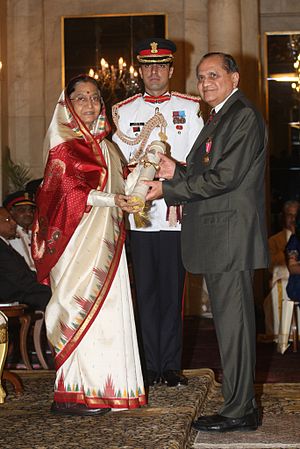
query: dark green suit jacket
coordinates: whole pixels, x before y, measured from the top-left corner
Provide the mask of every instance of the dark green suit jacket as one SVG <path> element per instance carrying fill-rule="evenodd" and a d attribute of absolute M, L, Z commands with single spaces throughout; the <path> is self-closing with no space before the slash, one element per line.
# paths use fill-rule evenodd
<path fill-rule="evenodd" d="M 205 125 L 195 142 L 187 158 L 186 168 L 178 165 L 173 180 L 163 181 L 163 193 L 167 205 L 183 204 L 182 241 L 182 252 L 185 268 L 191 273 L 212 273 L 249 270 L 268 267 L 268 253 L 265 217 L 265 183 L 266 133 L 264 121 L 259 113 L 239 90 L 231 96 L 209 124 Z"/>

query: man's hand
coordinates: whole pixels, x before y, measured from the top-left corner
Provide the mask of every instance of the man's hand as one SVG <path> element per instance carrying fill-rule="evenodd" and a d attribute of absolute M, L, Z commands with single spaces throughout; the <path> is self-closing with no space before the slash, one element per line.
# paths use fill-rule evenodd
<path fill-rule="evenodd" d="M 162 182 L 160 181 L 144 181 L 144 182 L 149 188 L 148 192 L 146 196 L 146 201 L 154 200 L 155 199 L 162 198 L 163 194 L 162 186 Z"/>
<path fill-rule="evenodd" d="M 159 167 L 159 168 L 156 173 L 156 176 L 160 178 L 168 179 L 168 180 L 173 178 L 175 172 L 176 166 L 176 162 L 172 159 L 162 153 L 158 153 L 160 158 Z"/>

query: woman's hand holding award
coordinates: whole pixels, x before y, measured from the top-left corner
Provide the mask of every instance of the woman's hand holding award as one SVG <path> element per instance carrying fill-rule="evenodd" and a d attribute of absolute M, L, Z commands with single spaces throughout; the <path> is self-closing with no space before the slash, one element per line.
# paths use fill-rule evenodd
<path fill-rule="evenodd" d="M 133 210 L 135 222 L 137 227 L 146 227 L 148 222 L 147 215 L 147 205 L 145 200 L 148 190 L 148 186 L 143 181 L 149 181 L 154 180 L 155 174 L 159 167 L 159 161 L 160 159 L 158 153 L 165 153 L 166 148 L 164 142 L 160 141 L 153 141 L 145 150 L 143 154 L 137 162 L 137 164 L 133 170 L 128 176 L 125 185 L 125 194 L 130 196 L 129 204 L 134 204 Z"/>

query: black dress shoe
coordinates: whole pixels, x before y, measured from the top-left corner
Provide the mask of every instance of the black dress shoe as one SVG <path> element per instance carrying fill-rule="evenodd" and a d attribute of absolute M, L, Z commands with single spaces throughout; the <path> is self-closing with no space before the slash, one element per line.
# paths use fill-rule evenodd
<path fill-rule="evenodd" d="M 160 383 L 161 380 L 160 377 L 157 372 L 150 370 L 148 370 L 147 373 L 147 385 L 150 386 L 154 386 Z"/>
<path fill-rule="evenodd" d="M 51 413 L 58 415 L 70 415 L 75 416 L 73 415 L 82 416 L 87 416 L 102 415 L 112 410 L 109 408 L 89 408 L 85 405 L 84 404 L 72 403 L 65 403 L 53 402 L 51 406 Z"/>
<path fill-rule="evenodd" d="M 163 372 L 162 379 L 163 383 L 167 384 L 167 386 L 171 387 L 187 385 L 188 383 L 188 379 L 178 371 L 173 370 L 170 370 Z"/>
<path fill-rule="evenodd" d="M 248 414 L 240 418 L 231 418 L 227 417 L 217 414 L 209 416 L 205 416 L 201 417 L 196 421 L 192 425 L 192 427 L 199 431 L 215 431 L 219 432 L 236 431 L 247 431 L 256 430 L 261 423 L 260 422 L 258 410 L 254 410 L 251 414 Z"/>

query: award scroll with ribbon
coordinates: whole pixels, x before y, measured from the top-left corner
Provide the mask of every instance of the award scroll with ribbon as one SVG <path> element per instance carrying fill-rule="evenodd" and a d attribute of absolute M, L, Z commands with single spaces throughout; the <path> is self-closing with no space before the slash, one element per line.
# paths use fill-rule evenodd
<path fill-rule="evenodd" d="M 134 214 L 135 223 L 137 227 L 143 227 L 148 226 L 149 222 L 147 215 L 147 208 L 148 204 L 144 201 L 149 187 L 143 183 L 143 180 L 153 180 L 158 166 L 159 158 L 157 154 L 166 152 L 166 144 L 167 138 L 166 131 L 167 123 L 163 115 L 159 111 L 157 107 L 154 114 L 144 125 L 139 135 L 135 137 L 130 137 L 126 135 L 120 130 L 118 109 L 122 104 L 126 104 L 128 100 L 124 101 L 113 106 L 112 111 L 113 118 L 116 128 L 116 133 L 123 142 L 129 145 L 135 145 L 140 144 L 131 157 L 127 167 L 135 167 L 126 179 L 125 190 L 126 195 L 131 195 L 134 203 L 136 203 L 136 211 Z M 156 127 L 160 128 L 158 135 L 160 140 L 156 140 L 147 146 L 147 143 L 152 132 Z M 137 93 L 136 98 L 142 95 Z"/>
<path fill-rule="evenodd" d="M 125 194 L 132 196 L 132 202 L 136 203 L 136 211 L 134 214 L 135 223 L 137 227 L 142 227 L 147 226 L 148 221 L 147 216 L 147 204 L 145 199 L 148 191 L 148 186 L 142 182 L 146 180 L 150 181 L 153 180 L 158 167 L 159 159 L 158 153 L 165 153 L 165 143 L 161 141 L 153 141 L 146 149 L 144 153 L 133 170 L 128 176 L 125 185 Z"/>

